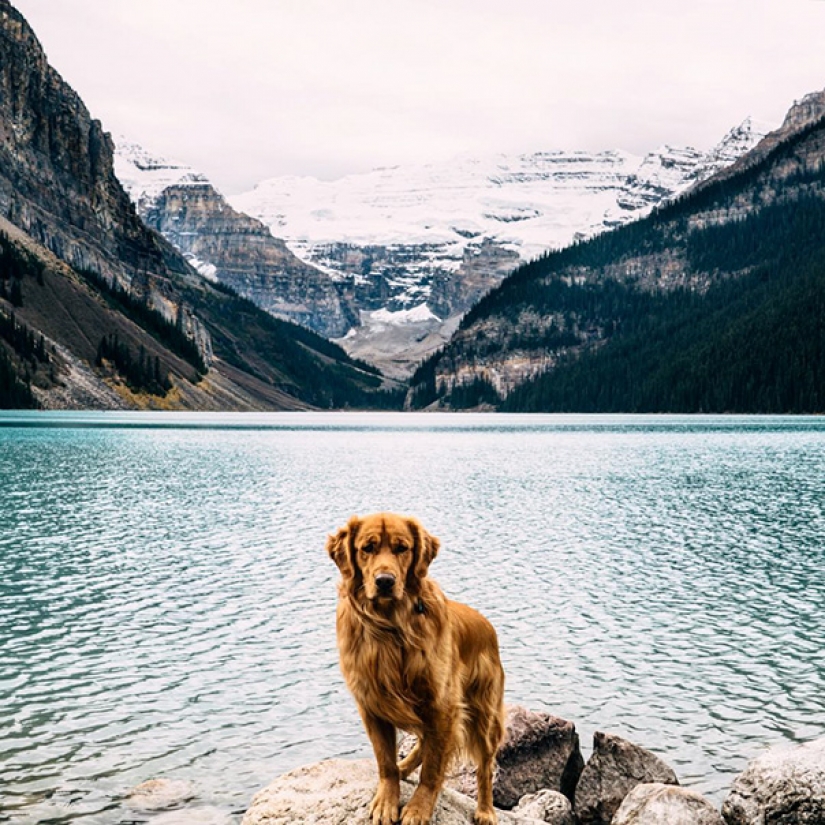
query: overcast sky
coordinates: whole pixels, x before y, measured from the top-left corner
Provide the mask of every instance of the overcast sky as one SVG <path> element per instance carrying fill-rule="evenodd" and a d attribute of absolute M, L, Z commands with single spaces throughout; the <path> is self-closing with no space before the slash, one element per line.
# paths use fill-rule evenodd
<path fill-rule="evenodd" d="M 709 148 L 748 114 L 777 126 L 793 100 L 825 86 L 825 0 L 459 0 L 38 0 L 12 0 L 32 24 L 51 62 L 112 134 L 120 133 L 154 151 L 187 162 L 208 175 L 226 194 L 241 191 L 268 177 L 293 173 L 330 178 L 383 165 L 445 159 L 462 152 L 481 152 L 619 148 L 641 154 L 663 143 Z"/>

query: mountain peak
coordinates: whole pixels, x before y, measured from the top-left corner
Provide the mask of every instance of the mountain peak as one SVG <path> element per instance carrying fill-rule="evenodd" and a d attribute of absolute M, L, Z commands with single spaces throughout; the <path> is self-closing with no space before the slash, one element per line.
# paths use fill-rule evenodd
<path fill-rule="evenodd" d="M 825 117 L 825 90 L 821 90 L 806 95 L 791 106 L 782 125 L 781 130 L 792 129 L 796 130 Z"/>

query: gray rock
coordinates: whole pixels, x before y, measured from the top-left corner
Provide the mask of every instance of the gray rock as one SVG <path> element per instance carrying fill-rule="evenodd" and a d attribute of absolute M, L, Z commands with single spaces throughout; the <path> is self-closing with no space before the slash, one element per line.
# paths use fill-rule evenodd
<path fill-rule="evenodd" d="M 183 804 L 195 796 L 194 788 L 190 783 L 184 780 L 178 780 L 163 778 L 158 778 L 146 781 L 130 790 L 124 798 L 124 804 L 131 809 L 142 811 L 157 811 L 175 807 Z"/>
<path fill-rule="evenodd" d="M 627 794 L 636 786 L 643 783 L 659 783 L 678 785 L 678 781 L 673 770 L 654 754 L 617 736 L 596 731 L 594 735 L 593 753 L 584 768 L 575 791 L 574 812 L 580 825 L 610 825 L 612 819 Z"/>
<path fill-rule="evenodd" d="M 678 786 L 660 783 L 647 783 L 638 785 L 627 795 L 614 816 L 611 825 L 660 825 L 665 822 L 669 825 L 724 825 L 722 817 L 709 801 L 697 793 Z"/>
<path fill-rule="evenodd" d="M 735 779 L 731 791 L 722 808 L 723 819 L 730 825 L 825 825 L 825 737 L 803 745 L 771 749 L 748 764 L 744 772 Z"/>
<path fill-rule="evenodd" d="M 554 825 L 576 825 L 571 804 L 567 797 L 560 793 L 555 791 L 544 789 L 534 794 L 530 794 L 523 797 L 512 811 L 513 815 L 520 817 L 527 817 Z"/>
<path fill-rule="evenodd" d="M 148 825 L 233 825 L 235 819 L 231 811 L 212 806 L 198 806 L 196 807 L 187 807 L 179 810 L 166 812 L 154 817 L 149 821 Z"/>
<path fill-rule="evenodd" d="M 377 771 L 373 760 L 369 759 L 355 761 L 336 759 L 305 766 L 282 776 L 256 794 L 242 821 L 242 825 L 297 825 L 304 823 L 316 825 L 369 825 L 368 808 L 377 786 Z M 446 787 L 440 795 L 432 825 L 471 825 L 476 801 Z M 541 825 L 541 820 L 497 811 L 500 825 Z M 415 787 L 413 782 L 401 781 L 401 805 L 408 801 Z"/>
<path fill-rule="evenodd" d="M 512 808 L 524 795 L 545 789 L 557 791 L 572 801 L 584 764 L 579 745 L 579 738 L 573 723 L 549 714 L 531 711 L 521 706 L 510 706 L 507 711 L 505 740 L 498 752 L 498 764 L 494 800 L 497 807 Z"/>
<path fill-rule="evenodd" d="M 512 809 L 523 796 L 545 789 L 556 791 L 563 794 L 572 801 L 575 788 L 584 763 L 579 746 L 579 739 L 573 723 L 545 713 L 531 711 L 521 706 L 507 706 L 505 726 L 505 739 L 498 751 L 493 787 L 494 806 L 504 809 Z M 446 786 L 473 798 L 477 797 L 475 767 L 470 764 L 457 764 L 446 779 Z M 412 747 L 416 738 L 407 735 L 401 742 L 398 753 L 403 757 Z"/>

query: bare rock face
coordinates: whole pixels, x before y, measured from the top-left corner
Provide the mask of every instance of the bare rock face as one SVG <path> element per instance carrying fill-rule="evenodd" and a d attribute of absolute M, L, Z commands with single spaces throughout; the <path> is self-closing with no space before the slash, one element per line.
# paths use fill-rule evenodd
<path fill-rule="evenodd" d="M 531 711 L 521 706 L 514 705 L 507 708 L 505 739 L 498 752 L 493 785 L 494 806 L 505 809 L 512 809 L 523 796 L 545 789 L 561 793 L 571 800 L 584 763 L 579 747 L 579 739 L 573 723 L 545 713 Z M 450 773 L 446 781 L 447 786 L 473 798 L 477 797 L 476 770 L 472 764 L 459 764 Z M 412 735 L 403 739 L 399 749 L 400 757 L 405 756 L 413 747 L 415 739 Z"/>
<path fill-rule="evenodd" d="M 725 822 L 731 825 L 821 825 L 825 822 L 825 737 L 806 744 L 789 748 L 774 748 L 749 763 L 745 771 L 735 779 L 730 793 L 724 803 L 722 811 Z"/>
<path fill-rule="evenodd" d="M 274 315 L 301 324 L 329 337 L 341 337 L 358 322 L 356 313 L 346 305 L 330 277 L 299 259 L 259 221 L 233 209 L 209 182 L 196 180 L 167 186 L 141 213 L 147 225 L 158 231 L 190 260 L 204 276 L 228 285 Z"/>
<path fill-rule="evenodd" d="M 377 787 L 377 771 L 372 759 L 354 761 L 334 759 L 303 767 L 282 776 L 255 795 L 242 821 L 242 825 L 299 825 L 304 822 L 316 825 L 369 825 L 368 807 Z M 470 825 L 473 821 L 475 801 L 446 787 L 440 794 L 433 821 L 441 825 Z M 499 822 L 503 825 L 537 825 L 542 821 L 499 812 Z M 408 801 L 415 788 L 415 784 L 404 780 L 401 784 L 401 805 Z"/>
<path fill-rule="evenodd" d="M 563 794 L 549 790 L 542 790 L 534 794 L 526 795 L 512 811 L 515 816 L 522 817 L 529 817 L 553 825 L 575 825 L 575 821 L 571 803 Z"/>
<path fill-rule="evenodd" d="M 658 783 L 678 786 L 678 780 L 673 770 L 654 754 L 617 736 L 597 731 L 594 735 L 593 753 L 584 768 L 575 791 L 574 809 L 579 825 L 610 825 L 614 815 L 629 792 L 639 784 Z"/>
<path fill-rule="evenodd" d="M 663 823 L 670 825 L 724 825 L 722 817 L 709 801 L 697 793 L 678 786 L 659 783 L 638 784 L 625 798 L 612 820 L 612 825 L 659 825 Z"/>

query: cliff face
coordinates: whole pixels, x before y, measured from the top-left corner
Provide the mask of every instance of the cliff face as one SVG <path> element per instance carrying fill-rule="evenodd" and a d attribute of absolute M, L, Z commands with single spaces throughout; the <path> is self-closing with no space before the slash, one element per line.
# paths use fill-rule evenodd
<path fill-rule="evenodd" d="M 49 64 L 39 42 L 22 16 L 7 2 L 0 3 L 0 41 L 4 55 L 0 70 L 0 161 L 0 211 L 6 217 L 73 267 L 98 271 L 130 281 L 134 271 L 171 266 L 178 274 L 185 275 L 188 269 L 162 248 L 139 220 L 131 203 L 113 173 L 112 143 L 99 121 L 92 119 L 82 101 Z"/>
<path fill-rule="evenodd" d="M 197 273 L 175 248 L 142 222 L 113 171 L 113 142 L 70 87 L 50 65 L 36 37 L 20 13 L 6 0 L 0 0 L 0 236 L 4 267 L 0 274 L 0 313 L 5 337 L 3 363 L 10 357 L 21 378 L 30 378 L 28 349 L 11 327 L 20 322 L 58 356 L 36 388 L 41 405 L 80 406 L 85 393 L 72 391 L 74 383 L 98 384 L 100 404 L 112 406 L 110 390 L 128 371 L 133 388 L 119 396 L 125 406 L 162 405 L 195 408 L 289 408 L 318 404 L 325 407 L 351 402 L 369 405 L 370 392 L 381 381 L 351 362 L 344 352 L 309 332 L 280 322 L 234 295 L 217 289 Z M 158 392 L 151 398 L 143 397 L 139 375 Z M 168 371 L 172 386 L 163 396 L 158 389 Z M 205 378 L 196 368 L 209 370 Z"/>
<path fill-rule="evenodd" d="M 261 222 L 235 210 L 204 176 L 184 164 L 153 155 L 134 143 L 118 139 L 115 158 L 115 171 L 145 223 L 166 238 L 204 277 L 224 283 L 275 316 L 301 324 L 328 337 L 342 337 L 358 321 L 329 276 L 299 259 Z"/>

